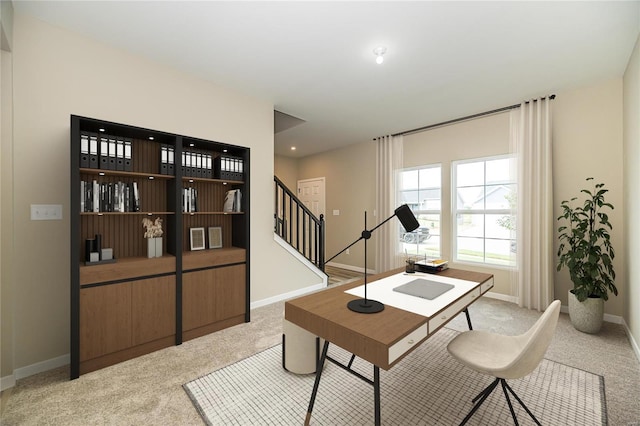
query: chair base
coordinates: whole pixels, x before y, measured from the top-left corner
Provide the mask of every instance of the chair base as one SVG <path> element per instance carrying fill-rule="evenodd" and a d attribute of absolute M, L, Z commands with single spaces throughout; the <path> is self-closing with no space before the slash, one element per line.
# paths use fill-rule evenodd
<path fill-rule="evenodd" d="M 541 424 L 533 414 L 507 383 L 505 379 L 497 378 L 479 393 L 472 401 L 475 405 L 459 425 L 462 426 L 466 424 L 473 415 L 495 389 L 499 383 L 502 385 L 502 389 L 508 404 L 515 425 L 519 426 L 519 424 L 509 396 L 510 392 L 517 401 L 525 410 L 537 425 L 541 426 Z"/>

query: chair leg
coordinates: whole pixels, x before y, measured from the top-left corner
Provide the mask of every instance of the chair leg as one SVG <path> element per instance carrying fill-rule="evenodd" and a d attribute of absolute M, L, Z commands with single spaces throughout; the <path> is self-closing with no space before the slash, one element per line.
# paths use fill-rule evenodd
<path fill-rule="evenodd" d="M 465 425 L 468 421 L 493 391 L 499 382 L 500 378 L 496 378 L 493 382 L 474 398 L 473 402 L 475 403 L 480 396 L 480 400 L 476 403 L 471 411 L 467 415 L 460 424 L 460 426 Z"/>
<path fill-rule="evenodd" d="M 539 426 L 541 426 L 541 424 L 534 415 L 517 395 L 510 386 L 507 384 L 505 379 L 503 383 L 503 388 L 506 387 L 506 388 L 514 397 L 518 402 L 525 410 L 536 424 Z"/>
<path fill-rule="evenodd" d="M 514 410 L 507 391 L 505 379 L 500 379 L 501 385 L 502 385 L 502 389 L 508 404 L 515 426 L 519 426 L 519 424 Z"/>

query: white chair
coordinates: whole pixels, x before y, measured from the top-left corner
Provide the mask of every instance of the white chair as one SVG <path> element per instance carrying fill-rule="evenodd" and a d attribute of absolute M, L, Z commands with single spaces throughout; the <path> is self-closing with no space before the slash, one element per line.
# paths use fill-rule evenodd
<path fill-rule="evenodd" d="M 495 377 L 494 381 L 477 395 L 472 401 L 475 405 L 461 423 L 461 426 L 467 422 L 483 403 L 500 382 L 516 426 L 518 422 L 509 396 L 510 392 L 536 423 L 541 424 L 507 383 L 505 379 L 518 379 L 530 374 L 540 363 L 552 339 L 558 320 L 560 308 L 560 301 L 556 299 L 546 310 L 533 326 L 524 334 L 517 336 L 506 336 L 480 331 L 470 331 L 464 332 L 452 339 L 447 348 L 450 354 L 464 365 L 478 372 Z"/>

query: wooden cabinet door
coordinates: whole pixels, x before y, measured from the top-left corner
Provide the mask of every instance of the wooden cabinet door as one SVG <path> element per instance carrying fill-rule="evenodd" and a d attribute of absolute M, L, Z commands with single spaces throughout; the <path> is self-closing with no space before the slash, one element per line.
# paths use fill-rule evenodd
<path fill-rule="evenodd" d="M 235 265 L 233 266 L 183 273 L 183 331 L 190 330 L 240 315 L 245 314 L 245 285 L 246 269 L 245 265 Z"/>
<path fill-rule="evenodd" d="M 80 360 L 84 361 L 127 348 L 132 345 L 131 318 L 131 282 L 80 289 Z"/>
<path fill-rule="evenodd" d="M 149 342 L 175 334 L 175 275 L 162 277 L 138 280 L 131 283 L 132 314 L 132 344 L 137 345 Z"/>

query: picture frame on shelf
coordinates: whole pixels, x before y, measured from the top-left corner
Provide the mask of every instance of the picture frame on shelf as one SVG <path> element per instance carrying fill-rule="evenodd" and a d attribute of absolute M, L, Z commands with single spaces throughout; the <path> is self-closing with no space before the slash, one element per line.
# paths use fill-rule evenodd
<path fill-rule="evenodd" d="M 208 227 L 208 233 L 209 249 L 219 248 L 223 248 L 222 235 L 222 227 Z"/>
<path fill-rule="evenodd" d="M 195 228 L 189 228 L 190 236 L 190 248 L 193 252 L 193 250 L 205 250 L 205 231 L 204 227 L 199 227 Z"/>

